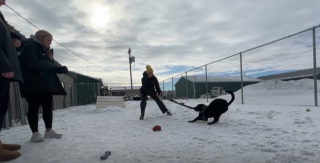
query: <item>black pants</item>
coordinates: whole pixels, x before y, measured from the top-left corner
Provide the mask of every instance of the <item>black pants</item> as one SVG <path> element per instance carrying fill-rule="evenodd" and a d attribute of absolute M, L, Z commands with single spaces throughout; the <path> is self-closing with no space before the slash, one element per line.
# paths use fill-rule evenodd
<path fill-rule="evenodd" d="M 141 93 L 141 100 L 142 100 L 140 105 L 141 109 L 141 115 L 144 116 L 145 112 L 145 110 L 147 103 L 146 101 L 148 100 L 147 96 L 148 95 L 143 92 L 139 92 Z M 162 101 L 156 96 L 151 96 L 152 99 L 156 102 L 163 114 L 167 112 L 168 112 L 168 110 Z"/>
<path fill-rule="evenodd" d="M 53 111 L 53 95 L 49 94 L 41 93 L 34 93 L 30 94 L 27 94 L 26 97 L 28 103 L 29 109 L 27 116 L 28 118 L 29 125 L 33 133 L 34 132 L 38 132 L 38 120 L 39 110 L 40 106 L 42 106 L 43 114 L 43 118 L 45 125 L 46 128 L 52 128 L 53 114 L 52 109 Z"/>
<path fill-rule="evenodd" d="M 7 81 L 7 80 L 0 77 L 0 131 L 1 131 L 3 123 L 4 123 L 5 116 L 8 110 L 9 102 L 9 81 Z"/>

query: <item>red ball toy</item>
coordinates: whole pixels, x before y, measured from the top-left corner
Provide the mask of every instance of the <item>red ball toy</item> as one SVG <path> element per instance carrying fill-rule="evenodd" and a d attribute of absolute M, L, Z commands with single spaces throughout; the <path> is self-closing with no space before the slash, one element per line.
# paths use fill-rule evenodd
<path fill-rule="evenodd" d="M 153 131 L 161 131 L 161 126 L 157 125 L 153 127 Z"/>

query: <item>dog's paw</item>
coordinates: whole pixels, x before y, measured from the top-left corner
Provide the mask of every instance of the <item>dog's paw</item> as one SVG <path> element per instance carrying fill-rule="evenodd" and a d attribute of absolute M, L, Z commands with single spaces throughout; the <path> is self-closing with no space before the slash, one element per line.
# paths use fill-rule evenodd
<path fill-rule="evenodd" d="M 192 121 L 188 121 L 190 123 L 194 123 Z"/>

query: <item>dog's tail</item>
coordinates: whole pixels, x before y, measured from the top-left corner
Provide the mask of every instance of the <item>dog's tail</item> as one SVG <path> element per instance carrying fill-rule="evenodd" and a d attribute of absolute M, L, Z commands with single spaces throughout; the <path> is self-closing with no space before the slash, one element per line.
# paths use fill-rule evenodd
<path fill-rule="evenodd" d="M 228 102 L 228 106 L 231 105 L 232 102 L 234 101 L 235 97 L 234 93 L 231 91 L 225 91 L 230 94 L 231 94 L 232 98 L 230 102 Z"/>

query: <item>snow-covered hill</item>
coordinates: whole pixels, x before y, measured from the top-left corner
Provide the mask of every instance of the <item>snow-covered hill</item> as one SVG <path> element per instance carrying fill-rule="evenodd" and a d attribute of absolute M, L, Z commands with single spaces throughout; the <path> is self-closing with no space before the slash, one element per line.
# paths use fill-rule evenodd
<path fill-rule="evenodd" d="M 303 80 L 291 81 L 267 81 L 256 84 L 251 85 L 244 87 L 244 104 L 254 104 L 275 105 L 290 105 L 307 106 L 311 106 L 315 104 L 314 99 L 314 81 L 311 79 L 301 79 Z M 235 103 L 241 104 L 241 90 L 235 92 L 236 98 Z M 230 99 L 229 94 L 220 98 Z M 320 90 L 320 81 L 318 81 L 318 87 Z M 320 93 L 317 98 L 320 99 Z"/>

